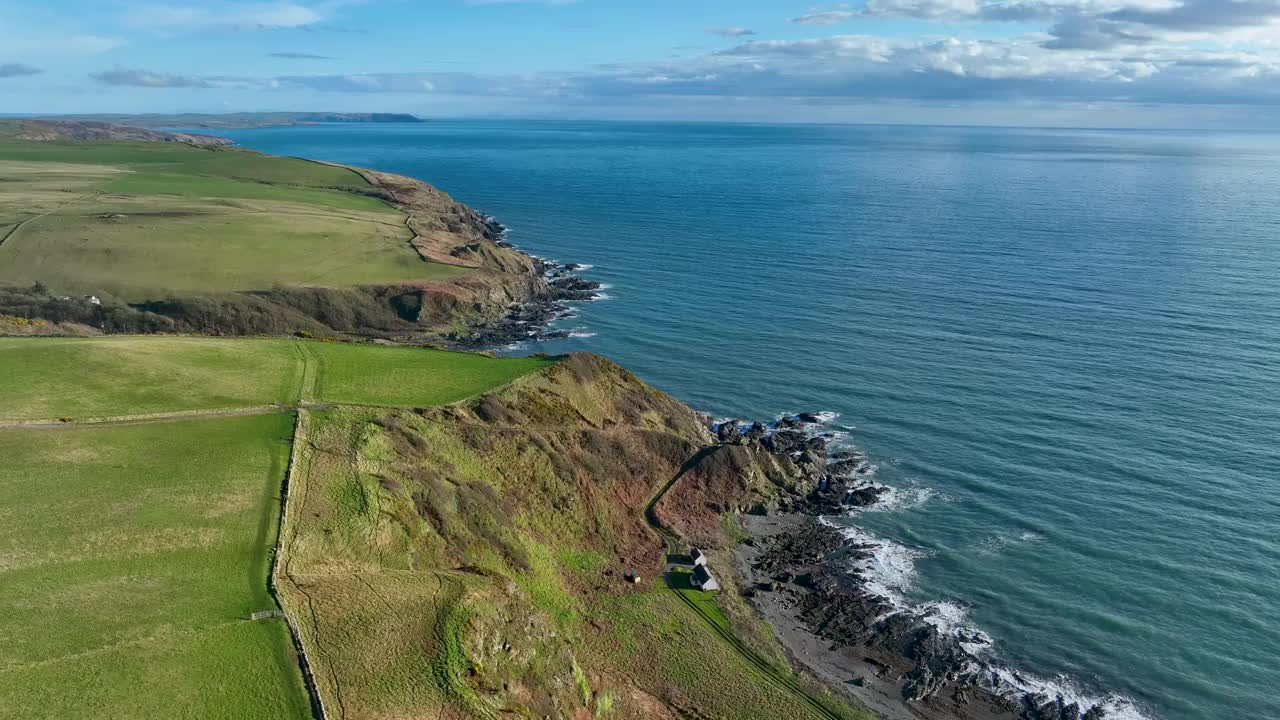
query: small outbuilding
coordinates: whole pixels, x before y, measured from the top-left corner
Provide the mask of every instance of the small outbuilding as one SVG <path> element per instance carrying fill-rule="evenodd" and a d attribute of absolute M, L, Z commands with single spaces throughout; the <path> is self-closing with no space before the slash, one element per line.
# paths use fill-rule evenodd
<path fill-rule="evenodd" d="M 720 585 L 712 573 L 707 569 L 705 565 L 698 565 L 692 574 L 690 581 L 691 585 L 696 588 L 705 592 L 711 592 L 720 590 Z"/>
<path fill-rule="evenodd" d="M 626 574 L 625 578 L 628 583 L 635 584 L 641 584 L 641 577 L 638 573 L 632 572 Z"/>
<path fill-rule="evenodd" d="M 704 566 L 707 564 L 708 560 L 705 554 L 704 554 L 699 548 L 692 548 L 689 554 L 690 559 L 693 566 Z"/>

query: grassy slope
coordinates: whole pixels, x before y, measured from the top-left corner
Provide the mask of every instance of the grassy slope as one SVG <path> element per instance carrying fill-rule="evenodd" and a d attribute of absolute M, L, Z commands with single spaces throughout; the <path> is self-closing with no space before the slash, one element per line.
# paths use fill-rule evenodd
<path fill-rule="evenodd" d="M 292 423 L 287 415 L 56 431 L 0 430 L 0 517 L 0 718 L 246 718 L 308 718 L 310 710 L 283 623 L 246 621 L 249 612 L 276 607 L 267 590 L 269 556 Z"/>
<path fill-rule="evenodd" d="M 280 403 L 294 404 L 301 399 L 304 360 L 320 382 L 307 400 L 380 405 L 430 406 L 463 400 L 546 366 L 551 361 L 535 359 L 499 360 L 482 356 L 416 348 L 342 344 L 290 339 L 224 339 L 156 336 L 116 338 L 0 338 L 0 377 L 6 378 L 6 391 L 0 394 L 0 421 L 34 420 L 67 417 L 84 419 L 140 414 L 244 408 Z"/>
<path fill-rule="evenodd" d="M 0 226 L 27 222 L 0 245 L 0 283 L 27 284 L 38 280 L 66 293 L 107 290 L 129 301 L 156 299 L 174 292 L 266 290 L 276 283 L 327 286 L 344 286 L 446 279 L 467 272 L 464 268 L 422 261 L 408 243 L 411 236 L 401 213 L 375 197 L 365 178 L 349 170 L 297 159 L 266 156 L 242 151 L 200 149 L 179 144 L 83 142 L 69 143 L 0 140 Z"/>
<path fill-rule="evenodd" d="M 600 361 L 573 361 L 475 403 L 473 412 L 421 415 L 394 410 L 352 409 L 311 415 L 294 476 L 293 499 L 285 529 L 283 597 L 299 618 L 326 702 L 341 703 L 347 718 L 410 717 L 494 717 L 504 713 L 574 717 L 658 718 L 667 717 L 770 719 L 822 717 L 804 702 L 777 688 L 656 577 L 663 563 L 663 541 L 645 526 L 639 510 L 697 448 L 700 435 L 693 414 Z M 721 605 L 701 595 L 696 601 L 728 629 Z M 832 697 L 827 700 L 839 717 L 864 718 Z M 622 582 L 623 572 L 639 569 L 647 581 L 639 587 Z M 719 601 L 732 610 L 742 600 L 726 594 Z"/>

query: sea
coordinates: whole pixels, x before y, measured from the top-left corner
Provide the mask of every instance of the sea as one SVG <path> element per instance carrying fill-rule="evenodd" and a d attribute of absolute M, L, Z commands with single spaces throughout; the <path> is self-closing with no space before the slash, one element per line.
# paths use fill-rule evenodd
<path fill-rule="evenodd" d="M 905 605 L 930 608 L 947 626 L 974 628 L 1009 682 L 1106 705 L 1115 719 L 1217 720 L 1280 719 L 1280 134 L 1051 129 L 506 121 L 434 121 L 409 125 L 330 125 L 225 131 L 244 147 L 405 173 L 428 181 L 510 226 L 510 240 L 531 254 L 589 266 L 582 274 L 606 284 L 605 297 L 558 322 L 572 338 L 511 348 L 509 352 L 595 351 L 619 361 L 650 383 L 715 416 L 766 420 L 797 411 L 829 411 L 832 430 L 870 455 L 879 482 L 894 488 L 888 503 L 836 522 L 879 548 L 870 566 L 879 585 Z"/>

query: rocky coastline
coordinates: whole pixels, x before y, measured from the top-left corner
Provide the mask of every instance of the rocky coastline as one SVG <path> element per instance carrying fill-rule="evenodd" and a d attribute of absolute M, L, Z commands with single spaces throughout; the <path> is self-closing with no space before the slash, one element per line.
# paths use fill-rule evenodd
<path fill-rule="evenodd" d="M 560 263 L 529 255 L 533 262 L 533 269 L 542 281 L 543 289 L 524 302 L 514 303 L 498 319 L 447 335 L 447 345 L 452 349 L 471 351 L 502 349 L 525 342 L 568 338 L 571 333 L 567 330 L 554 330 L 549 327 L 555 320 L 572 316 L 572 304 L 590 302 L 600 299 L 603 287 L 600 283 L 583 278 L 577 273 L 585 267 L 575 263 Z M 520 251 L 509 239 L 509 229 L 491 216 L 484 216 L 485 235 L 501 248 Z"/>
<path fill-rule="evenodd" d="M 874 469 L 863 452 L 833 447 L 838 436 L 828 430 L 821 414 L 804 413 L 772 423 L 725 421 L 713 426 L 720 444 L 755 444 L 775 455 L 788 456 L 809 473 L 812 489 L 807 495 L 782 501 L 775 507 L 757 506 L 741 518 L 749 537 L 735 552 L 744 592 L 796 664 L 890 720 L 1102 720 L 1110 716 L 1102 705 L 1021 689 L 1018 675 L 990 661 L 980 650 L 991 642 L 979 632 L 956 627 L 935 607 L 910 607 L 878 590 L 874 575 L 877 547 L 854 537 L 822 519 L 872 507 L 894 491 L 871 480 Z"/>

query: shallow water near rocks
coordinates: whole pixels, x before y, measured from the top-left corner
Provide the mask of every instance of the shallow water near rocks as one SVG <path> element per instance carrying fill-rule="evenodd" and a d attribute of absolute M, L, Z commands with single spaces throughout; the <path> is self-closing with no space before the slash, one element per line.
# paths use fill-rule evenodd
<path fill-rule="evenodd" d="M 1057 687 L 1063 677 L 1094 698 L 1115 692 L 1133 700 L 1144 715 L 1175 720 L 1280 717 L 1280 248 L 1280 137 L 1166 132 L 596 123 L 434 122 L 422 125 L 332 126 L 229 131 L 224 134 L 253 149 L 363 165 L 424 178 L 512 227 L 511 241 L 532 253 L 595 266 L 583 274 L 610 285 L 608 301 L 580 306 L 564 326 L 577 336 L 525 351 L 592 350 L 614 358 L 656 385 L 715 415 L 761 418 L 802 410 L 832 410 L 879 469 L 876 479 L 901 489 L 896 507 L 842 520 L 906 550 L 890 558 L 905 602 L 944 603 L 942 621 L 974 624 L 990 636 L 1001 660 Z"/>

